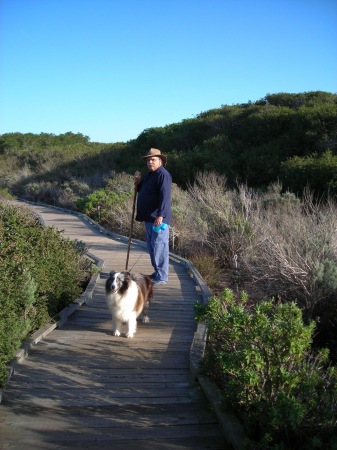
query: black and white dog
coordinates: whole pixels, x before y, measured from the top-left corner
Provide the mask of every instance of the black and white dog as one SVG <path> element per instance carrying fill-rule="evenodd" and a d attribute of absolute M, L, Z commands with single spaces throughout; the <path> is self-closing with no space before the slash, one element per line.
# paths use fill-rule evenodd
<path fill-rule="evenodd" d="M 109 277 L 106 282 L 106 301 L 112 315 L 112 327 L 114 336 L 121 336 L 121 323 L 128 323 L 128 331 L 125 337 L 133 338 L 137 327 L 137 318 L 142 312 L 142 323 L 149 323 L 148 310 L 150 301 L 153 295 L 153 287 L 152 282 L 149 276 L 138 273 L 133 273 L 126 271 L 121 272 L 111 271 Z"/>

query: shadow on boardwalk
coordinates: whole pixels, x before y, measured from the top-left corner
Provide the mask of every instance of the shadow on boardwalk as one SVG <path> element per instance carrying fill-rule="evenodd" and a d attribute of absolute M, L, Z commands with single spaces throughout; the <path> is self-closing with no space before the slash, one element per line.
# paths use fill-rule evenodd
<path fill-rule="evenodd" d="M 61 327 L 53 330 L 31 349 L 28 356 L 17 364 L 0 406 L 0 447 L 16 450 L 29 449 L 61 449 L 65 448 L 133 450 L 170 449 L 225 449 L 230 448 L 219 426 L 218 420 L 203 391 L 190 372 L 190 350 L 195 330 L 193 304 L 201 296 L 193 280 L 182 265 L 172 260 L 170 264 L 170 279 L 167 285 L 155 288 L 154 302 L 150 310 L 150 324 L 138 323 L 138 331 L 133 339 L 112 337 L 110 315 L 106 306 L 104 292 L 105 274 L 113 269 L 124 270 L 128 243 L 119 239 L 113 239 L 83 221 L 81 217 L 48 207 L 32 205 L 32 209 L 42 217 L 46 225 L 63 229 L 65 236 L 85 242 L 90 253 L 104 261 L 103 276 L 97 278 L 92 295 L 92 300 L 75 311 Z M 136 243 L 131 246 L 129 269 L 139 272 L 151 273 L 150 261 L 143 245 Z"/>

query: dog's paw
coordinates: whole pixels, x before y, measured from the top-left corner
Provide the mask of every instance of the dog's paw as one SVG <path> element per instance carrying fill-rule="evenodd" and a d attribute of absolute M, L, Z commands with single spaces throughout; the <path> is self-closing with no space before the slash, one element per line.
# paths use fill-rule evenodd
<path fill-rule="evenodd" d="M 118 337 L 118 336 L 122 335 L 121 334 L 119 330 L 115 330 L 114 332 L 113 330 L 113 335 Z"/>
<path fill-rule="evenodd" d="M 147 316 L 143 316 L 142 319 L 142 323 L 149 323 L 150 322 L 150 318 Z"/>
<path fill-rule="evenodd" d="M 127 338 L 133 338 L 134 337 L 134 333 L 127 332 L 126 335 Z"/>

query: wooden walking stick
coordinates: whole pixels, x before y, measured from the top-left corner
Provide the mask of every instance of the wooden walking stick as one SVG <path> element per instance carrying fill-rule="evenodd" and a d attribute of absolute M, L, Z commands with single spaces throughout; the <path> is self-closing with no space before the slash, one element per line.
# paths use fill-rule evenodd
<path fill-rule="evenodd" d="M 126 265 L 125 269 L 127 272 L 128 268 L 129 256 L 131 243 L 132 237 L 134 220 L 135 210 L 136 201 L 137 193 L 137 183 L 135 183 L 134 191 L 133 204 L 132 214 L 130 230 L 128 245 L 127 254 Z"/>

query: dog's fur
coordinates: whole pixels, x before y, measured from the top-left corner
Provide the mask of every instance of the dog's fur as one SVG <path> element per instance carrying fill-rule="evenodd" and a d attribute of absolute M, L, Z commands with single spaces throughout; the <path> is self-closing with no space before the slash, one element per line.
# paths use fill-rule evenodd
<path fill-rule="evenodd" d="M 153 287 L 152 282 L 149 276 L 138 273 L 133 273 L 125 271 L 121 272 L 111 271 L 109 277 L 106 282 L 106 301 L 112 315 L 112 327 L 114 336 L 121 336 L 121 323 L 128 323 L 128 331 L 126 335 L 128 338 L 132 338 L 136 332 L 137 324 L 137 317 L 143 312 L 142 323 L 149 323 L 148 311 L 149 305 L 153 295 Z"/>

